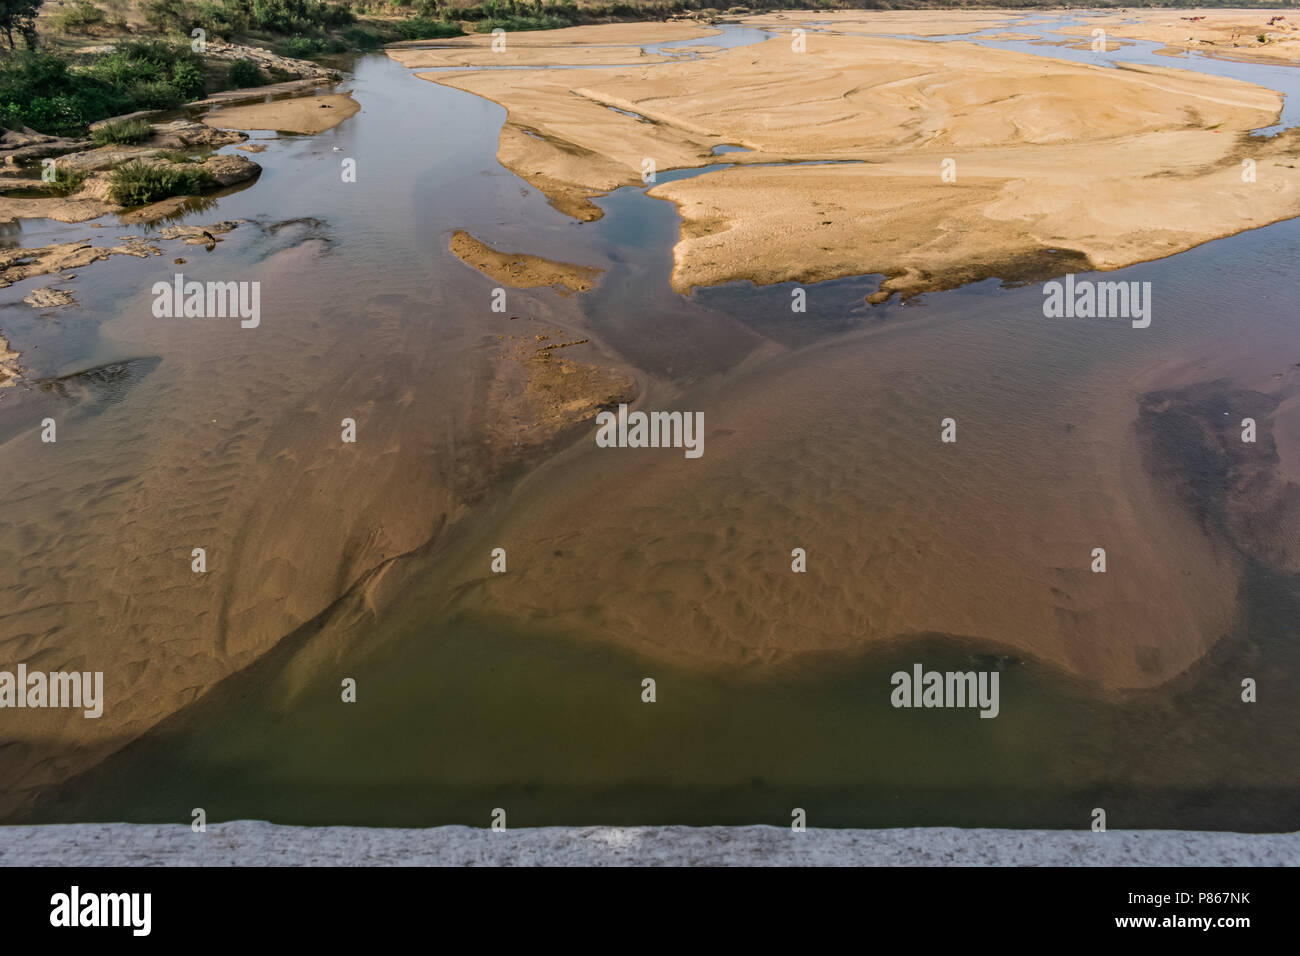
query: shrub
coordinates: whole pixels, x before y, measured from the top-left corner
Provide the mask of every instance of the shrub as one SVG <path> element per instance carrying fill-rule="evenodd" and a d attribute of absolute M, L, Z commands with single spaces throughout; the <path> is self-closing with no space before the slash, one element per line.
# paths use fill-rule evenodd
<path fill-rule="evenodd" d="M 500 28 L 510 31 L 545 30 L 562 28 L 572 26 L 572 21 L 561 17 L 553 16 L 543 16 L 539 17 L 523 16 L 522 17 L 490 18 L 480 20 L 476 28 L 479 33 L 490 33 L 493 29 Z"/>
<path fill-rule="evenodd" d="M 266 80 L 261 70 L 254 61 L 242 58 L 232 61 L 229 70 L 229 81 L 232 86 L 238 88 L 261 86 L 265 84 Z"/>
<path fill-rule="evenodd" d="M 250 0 L 248 21 L 251 27 L 285 34 L 306 33 L 322 27 L 337 27 L 348 26 L 355 22 L 355 16 L 349 7 L 338 3 L 327 3 L 322 0 Z"/>
<path fill-rule="evenodd" d="M 59 13 L 54 18 L 56 29 L 63 33 L 76 32 L 84 32 L 87 28 L 104 22 L 105 18 L 104 14 L 91 3 L 86 0 L 79 0 L 75 4 Z"/>
<path fill-rule="evenodd" d="M 301 59 L 308 58 L 320 52 L 323 48 L 323 43 L 313 38 L 301 36 L 294 36 L 287 40 L 283 46 L 286 56 Z"/>
<path fill-rule="evenodd" d="M 444 22 L 423 17 L 415 17 L 410 19 L 393 24 L 394 28 L 403 39 L 410 40 L 442 38 L 463 35 L 463 31 L 458 24 Z"/>
<path fill-rule="evenodd" d="M 149 137 L 152 132 L 152 125 L 145 119 L 126 119 L 109 121 L 91 131 L 91 136 L 95 146 L 120 145 L 136 143 Z"/>
<path fill-rule="evenodd" d="M 116 166 L 111 172 L 109 194 L 113 202 L 123 206 L 137 206 L 174 196 L 195 194 L 209 187 L 213 181 L 211 174 L 204 169 L 186 164 L 173 164 L 165 166 L 152 165 L 139 161 L 133 161 Z"/>
<path fill-rule="evenodd" d="M 375 33 L 359 28 L 350 28 L 342 32 L 342 38 L 352 47 L 359 49 L 374 49 L 380 47 L 384 42 L 384 38 Z"/>
<path fill-rule="evenodd" d="M 175 109 L 183 104 L 185 97 L 165 79 L 135 85 L 129 92 L 130 103 L 138 110 Z"/>
<path fill-rule="evenodd" d="M 200 98 L 206 93 L 206 78 L 204 70 L 188 61 L 182 61 L 173 66 L 171 83 L 186 101 Z"/>
<path fill-rule="evenodd" d="M 56 195 L 64 196 L 73 195 L 81 190 L 88 175 L 85 170 L 74 168 L 68 168 L 56 166 L 56 179 L 47 185 L 48 191 Z"/>

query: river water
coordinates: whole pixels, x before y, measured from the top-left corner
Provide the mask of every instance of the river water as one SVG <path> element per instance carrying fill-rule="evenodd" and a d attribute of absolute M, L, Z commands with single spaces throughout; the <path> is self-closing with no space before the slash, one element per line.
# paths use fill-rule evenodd
<path fill-rule="evenodd" d="M 40 613 L 94 627 L 143 656 L 154 634 L 132 606 L 148 553 L 128 542 L 209 521 L 231 550 L 262 547 L 262 603 L 202 592 L 172 603 L 159 628 L 213 627 L 224 651 L 250 664 L 103 764 L 36 804 L 32 820 L 178 821 L 203 806 L 211 819 L 366 825 L 486 824 L 494 807 L 506 808 L 510 825 L 787 823 L 795 806 L 821 826 L 949 825 L 1084 828 L 1102 806 L 1112 826 L 1292 830 L 1300 817 L 1300 743 L 1296 742 L 1299 582 L 1235 551 L 1234 613 L 1222 636 L 1181 675 L 1144 689 L 1102 690 L 1104 668 L 1084 645 L 1022 655 L 1008 638 L 1100 601 L 1097 579 L 1061 570 L 1101 539 L 1136 589 L 1097 625 L 1129 631 L 1156 673 L 1173 665 L 1147 629 L 1169 628 L 1183 562 L 1203 573 L 1233 542 L 1170 551 L 1185 538 L 1177 505 L 1132 482 L 1132 409 L 1151 383 L 1230 376 L 1249 385 L 1290 375 L 1300 359 L 1293 274 L 1300 224 L 1287 221 L 1107 275 L 1160 289 L 1160 313 L 1150 329 L 1043 322 L 1041 287 L 988 283 L 869 308 L 879 276 L 812 285 L 808 313 L 790 313 L 791 284 L 759 288 L 741 282 L 680 296 L 668 284 L 679 219 L 673 206 L 628 186 L 597 200 L 604 218 L 578 225 L 494 160 L 504 109 L 372 55 L 355 60 L 351 85 L 363 111 L 329 132 L 270 143 L 259 182 L 187 215 L 186 222 L 246 219 L 214 253 L 171 244 L 165 259 L 111 259 L 67 283 L 81 302 L 76 312 L 42 314 L 19 303 L 25 286 L 0 292 L 0 326 L 42 380 L 108 365 L 114 375 L 24 397 L 23 418 L 0 409 L 0 440 L 19 435 L 47 410 L 71 424 L 94 421 L 96 437 L 50 451 L 12 440 L 4 448 L 0 540 L 10 594 L 60 584 L 51 598 L 5 620 L 13 635 L 34 634 Z M 604 268 L 594 292 L 565 300 L 546 290 L 510 291 L 512 314 L 591 337 L 605 359 L 637 377 L 643 408 L 702 409 L 708 425 L 702 460 L 598 451 L 587 433 L 542 461 L 507 461 L 475 439 L 492 413 L 482 385 L 486 351 L 502 320 L 487 310 L 493 284 L 446 251 L 459 227 L 490 245 Z M 255 332 L 158 323 L 148 309 L 150 284 L 178 271 L 263 281 L 263 327 Z M 890 675 L 922 661 L 928 669 L 998 671 L 1002 713 L 983 721 L 971 710 L 896 710 L 889 705 Z M 318 614 L 284 594 L 301 571 L 258 535 L 284 514 L 321 527 L 293 547 L 326 549 L 349 538 L 330 580 L 352 584 L 367 561 L 388 566 Z M 1128 47 L 1108 55 L 1001 41 L 1040 55 L 1180 64 L 1293 92 L 1295 71 L 1199 58 L 1186 63 Z M 366 437 L 380 435 L 380 459 L 337 465 L 315 436 L 354 409 Z M 13 243 L 29 246 L 93 234 L 86 226 L 25 223 Z M 961 419 L 961 469 L 935 435 L 947 414 Z M 810 553 L 809 589 L 790 585 L 793 546 Z M 490 576 L 487 555 L 497 545 L 508 549 L 510 573 Z M 771 631 L 805 654 L 771 663 Z M 1260 678 L 1260 703 L 1240 703 L 1241 677 Z M 865 649 L 855 639 L 866 627 L 896 636 Z M 330 519 L 329 495 L 348 496 L 348 516 Z M 358 703 L 339 703 L 343 677 L 357 680 Z M 340 182 L 341 159 L 356 159 L 357 183 Z M 728 46 L 766 36 L 728 27 Z M 253 661 L 266 638 L 288 632 L 272 652 Z M 655 678 L 657 702 L 641 701 L 644 677 Z M 78 587 L 104 589 L 88 612 Z M 304 486 L 301 470 L 333 476 Z M 110 225 L 110 237 L 150 232 Z"/>

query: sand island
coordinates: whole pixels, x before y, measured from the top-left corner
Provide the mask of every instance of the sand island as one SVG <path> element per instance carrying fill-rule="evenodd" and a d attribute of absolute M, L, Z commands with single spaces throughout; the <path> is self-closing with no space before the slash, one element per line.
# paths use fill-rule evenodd
<path fill-rule="evenodd" d="M 589 199 L 619 186 L 640 184 L 647 159 L 660 171 L 718 163 L 715 146 L 737 143 L 749 151 L 725 155 L 732 168 L 655 187 L 650 194 L 676 202 L 683 218 L 671 282 L 681 292 L 744 278 L 760 284 L 882 273 L 880 299 L 948 288 L 989 277 L 1026 280 L 1091 269 L 1109 270 L 1182 251 L 1206 241 L 1300 214 L 1296 131 L 1265 139 L 1249 135 L 1276 122 L 1283 102 L 1277 92 L 1240 81 L 1171 68 L 1085 65 L 963 43 L 812 33 L 797 41 L 786 32 L 758 45 L 702 53 L 692 60 L 602 69 L 466 71 L 416 74 L 490 99 L 507 107 L 498 159 L 549 196 L 557 208 L 583 221 L 600 216 Z M 554 65 L 556 50 L 522 42 L 510 48 L 513 64 Z M 608 43 L 600 27 L 574 30 L 573 50 Z M 430 63 L 408 48 L 389 53 L 407 64 Z M 460 50 L 439 50 L 437 57 L 462 57 Z M 1246 160 L 1253 164 L 1253 180 L 1241 175 Z"/>

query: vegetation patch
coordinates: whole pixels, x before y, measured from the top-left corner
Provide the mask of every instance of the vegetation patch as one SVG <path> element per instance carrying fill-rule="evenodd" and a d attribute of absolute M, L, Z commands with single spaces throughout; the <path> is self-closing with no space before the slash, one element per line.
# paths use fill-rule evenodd
<path fill-rule="evenodd" d="M 154 165 L 139 161 L 131 161 L 115 167 L 110 174 L 109 195 L 113 202 L 122 206 L 138 206 L 176 196 L 197 194 L 212 186 L 214 181 L 210 172 L 196 165 L 184 164 Z"/>
<path fill-rule="evenodd" d="M 205 94 L 203 59 L 186 44 L 161 41 L 133 41 L 120 44 L 113 52 L 73 62 L 43 51 L 16 51 L 0 61 L 0 126 L 17 129 L 26 126 L 43 133 L 74 136 L 84 134 L 88 124 L 108 117 L 149 109 L 171 109 Z"/>
<path fill-rule="evenodd" d="M 110 120 L 90 131 L 94 146 L 124 145 L 137 143 L 149 138 L 152 133 L 152 126 L 146 119 L 132 119 Z"/>
<path fill-rule="evenodd" d="M 81 191 L 89 174 L 83 169 L 56 167 L 55 179 L 47 185 L 48 192 L 58 196 L 66 196 L 73 195 Z"/>
<path fill-rule="evenodd" d="M 244 88 L 265 85 L 266 77 L 256 63 L 250 59 L 243 58 L 232 61 L 228 73 L 230 85 L 235 88 Z"/>

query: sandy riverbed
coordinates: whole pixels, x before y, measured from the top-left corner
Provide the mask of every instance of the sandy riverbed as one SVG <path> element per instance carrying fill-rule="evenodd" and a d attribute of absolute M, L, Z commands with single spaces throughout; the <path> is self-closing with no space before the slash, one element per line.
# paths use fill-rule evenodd
<path fill-rule="evenodd" d="M 725 499 L 683 493 L 679 458 L 611 464 L 574 477 L 572 497 L 503 520 L 520 573 L 496 585 L 446 576 L 473 597 L 495 586 L 494 611 L 610 635 L 647 654 L 705 668 L 783 662 L 800 653 L 842 653 L 907 632 L 993 635 L 1066 671 L 1112 687 L 1154 687 L 1202 656 L 1229 624 L 1235 593 L 1234 561 L 1155 491 L 1134 460 L 1129 398 L 1078 423 L 1083 450 L 1053 431 L 1072 410 L 1023 430 L 1021 442 L 1107 483 L 1062 509 L 1049 481 L 990 508 L 997 455 L 979 459 L 988 484 L 954 488 L 936 459 L 910 464 L 906 488 L 878 465 L 906 440 L 924 386 L 897 369 L 922 367 L 944 340 L 923 338 L 883 355 L 832 354 L 752 378 L 751 394 L 710 404 L 709 458 L 696 469 L 730 488 Z M 793 54 L 786 38 L 693 61 L 601 70 L 426 75 L 507 105 L 499 158 L 575 219 L 598 216 L 590 196 L 640 179 L 644 157 L 663 168 L 706 165 L 720 142 L 749 146 L 740 163 L 852 158 L 863 165 L 736 169 L 657 187 L 685 216 L 672 282 L 679 290 L 743 277 L 765 282 L 879 272 L 903 295 L 993 275 L 1047 274 L 1062 264 L 1043 255 L 1065 249 L 1070 266 L 1122 266 L 1297 213 L 1293 136 L 1251 144 L 1259 181 L 1241 183 L 1242 132 L 1276 118 L 1278 94 L 1241 83 L 1152 68 L 1107 71 L 995 51 L 876 38 L 810 36 L 808 53 Z M 281 324 L 268 322 L 255 347 L 228 342 L 225 365 L 211 360 L 211 342 L 185 326 L 169 333 L 137 321 L 130 368 L 166 352 L 148 467 L 104 469 L 113 432 L 73 433 L 40 468 L 0 467 L 26 512 L 0 544 L 21 600 L 11 612 L 20 652 L 58 666 L 88 659 L 105 633 L 115 636 L 117 711 L 99 727 L 41 714 L 6 758 L 30 792 L 85 768 L 252 661 L 351 588 L 365 617 L 384 604 L 386 570 L 458 517 L 533 436 L 554 437 L 601 405 L 632 395 L 630 377 L 554 355 L 549 344 L 596 362 L 557 322 L 513 332 L 509 315 L 455 339 L 430 341 L 411 315 L 461 307 L 459 301 L 400 300 L 378 274 L 344 287 L 368 320 L 365 356 L 336 324 L 290 325 L 305 309 L 286 293 Z M 1099 582 L 1077 567 L 1076 544 L 1103 529 L 1143 568 L 1179 553 L 1180 567 Z M 818 535 L 815 600 L 792 592 L 785 557 L 792 541 Z M 442 430 L 448 406 L 424 384 L 442 378 L 475 399 L 462 431 Z M 292 128 L 274 102 L 215 114 L 245 128 Z M 611 553 L 651 513 L 673 531 L 635 554 Z M 280 251 L 256 275 L 306 274 L 310 245 Z M 467 435 L 488 448 L 468 466 L 430 452 Z M 872 549 L 835 539 L 848 517 L 873 515 Z M 355 414 L 373 459 L 338 443 L 336 421 Z M 197 580 L 187 564 L 197 526 L 218 570 Z M 792 476 L 810 467 L 829 487 L 754 478 L 775 461 Z M 820 411 L 847 407 L 876 424 L 867 436 L 847 417 L 827 424 Z M 60 534 L 64 502 L 76 501 L 83 530 Z M 220 398 L 195 421 L 189 387 Z M 992 558 L 977 559 L 997 533 L 1014 542 Z M 76 550 L 111 538 L 98 566 Z M 741 532 L 709 525 L 720 506 L 733 517 Z M 844 448 L 861 457 L 859 475 L 843 471 Z M 704 560 L 749 576 L 700 574 Z M 535 62 L 556 62 L 555 31 Z M 583 43 L 601 41 L 612 28 L 583 28 Z M 955 158 L 956 181 L 940 179 L 942 159 Z M 79 741 L 51 756 L 46 740 Z M 311 355 L 310 368 L 283 361 L 290 354 Z M 568 561 L 596 570 L 576 581 Z M 794 417 L 784 405 L 791 394 L 804 398 Z M 54 595 L 28 583 L 58 580 Z M 619 25 L 631 46 L 639 25 Z M 556 549 L 556 527 L 575 531 Z M 116 404 L 102 421 L 128 417 Z"/>

